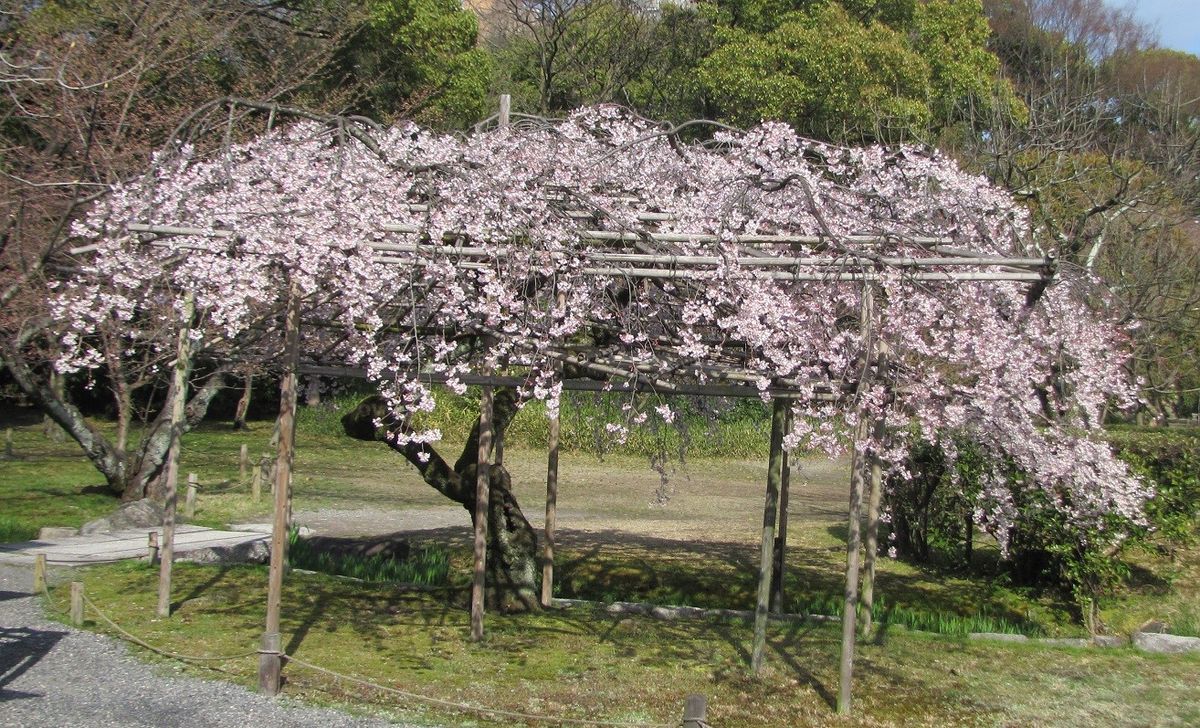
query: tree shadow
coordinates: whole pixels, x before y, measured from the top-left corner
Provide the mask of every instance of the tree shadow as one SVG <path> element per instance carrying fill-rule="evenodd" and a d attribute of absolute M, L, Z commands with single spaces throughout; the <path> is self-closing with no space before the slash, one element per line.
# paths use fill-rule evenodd
<path fill-rule="evenodd" d="M 40 630 L 20 627 L 16 628 L 0 627 L 0 702 L 39 697 L 43 697 L 39 694 L 10 690 L 5 687 L 18 678 L 39 662 L 68 633 L 60 631 Z"/>

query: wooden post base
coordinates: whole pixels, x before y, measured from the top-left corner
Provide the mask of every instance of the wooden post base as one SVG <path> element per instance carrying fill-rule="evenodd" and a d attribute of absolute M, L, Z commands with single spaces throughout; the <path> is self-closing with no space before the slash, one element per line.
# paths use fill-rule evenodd
<path fill-rule="evenodd" d="M 282 665 L 281 639 L 279 633 L 263 633 L 259 655 L 259 691 L 263 694 L 270 696 L 275 696 L 280 692 Z"/>

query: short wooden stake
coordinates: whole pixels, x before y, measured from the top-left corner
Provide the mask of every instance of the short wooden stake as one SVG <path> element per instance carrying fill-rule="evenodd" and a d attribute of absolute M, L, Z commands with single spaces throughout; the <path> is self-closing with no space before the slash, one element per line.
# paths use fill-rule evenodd
<path fill-rule="evenodd" d="M 239 457 L 239 482 L 243 484 L 246 482 L 248 475 L 250 465 L 248 451 L 248 445 L 244 443 L 240 446 Z"/>
<path fill-rule="evenodd" d="M 706 696 L 698 694 L 693 694 L 686 696 L 682 720 L 681 728 L 708 728 L 707 717 L 706 713 L 707 707 Z"/>
<path fill-rule="evenodd" d="M 78 627 L 83 625 L 84 617 L 84 586 L 82 582 L 71 582 L 70 589 L 70 618 L 72 625 Z"/>
<path fill-rule="evenodd" d="M 10 427 L 5 430 L 5 459 L 14 459 L 15 457 L 13 441 L 13 429 Z"/>
<path fill-rule="evenodd" d="M 198 477 L 196 473 L 189 473 L 188 478 L 188 483 L 186 492 L 184 514 L 186 518 L 190 518 L 194 517 L 198 485 Z"/>
<path fill-rule="evenodd" d="M 34 563 L 33 586 L 33 594 L 40 594 L 46 591 L 46 571 L 47 563 L 45 554 L 36 554 Z"/>
<path fill-rule="evenodd" d="M 148 533 L 148 552 L 149 562 L 151 566 L 158 565 L 160 556 L 159 553 L 159 535 L 157 531 L 152 531 Z"/>
<path fill-rule="evenodd" d="M 262 467 L 258 467 L 253 469 L 253 474 L 251 488 L 252 499 L 257 502 L 261 499 L 262 489 Z"/>

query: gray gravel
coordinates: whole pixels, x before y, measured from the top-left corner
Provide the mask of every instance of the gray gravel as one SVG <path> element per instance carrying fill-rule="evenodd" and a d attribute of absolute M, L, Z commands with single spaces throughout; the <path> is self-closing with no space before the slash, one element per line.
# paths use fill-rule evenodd
<path fill-rule="evenodd" d="M 31 569 L 0 565 L 0 726 L 25 728 L 66 726 L 127 728 L 168 726 L 249 728 L 268 727 L 301 727 L 398 726 L 383 720 L 357 717 L 329 709 L 304 707 L 283 699 L 270 699 L 233 684 L 172 675 L 169 667 L 148 664 L 129 654 L 124 643 L 45 619 L 38 601 L 27 595 L 32 581 Z"/>

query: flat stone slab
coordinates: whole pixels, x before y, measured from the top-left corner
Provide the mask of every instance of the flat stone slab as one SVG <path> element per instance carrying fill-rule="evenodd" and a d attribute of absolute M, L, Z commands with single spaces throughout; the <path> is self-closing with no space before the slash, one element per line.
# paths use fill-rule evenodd
<path fill-rule="evenodd" d="M 1019 642 L 1025 642 L 1030 641 L 1028 637 L 1021 634 L 999 633 L 969 633 L 968 638 L 972 640 L 987 640 L 996 641 Z"/>
<path fill-rule="evenodd" d="M 108 533 L 41 539 L 22 543 L 0 544 L 0 563 L 19 564 L 32 564 L 38 554 L 45 554 L 48 564 L 77 565 L 149 558 L 148 535 L 152 530 L 158 532 L 161 540 L 162 528 L 146 528 Z M 188 552 L 216 548 L 227 549 L 269 538 L 269 534 L 218 530 L 188 525 L 181 525 L 176 528 L 174 550 L 177 558 L 186 559 Z"/>
<path fill-rule="evenodd" d="M 1200 652 L 1200 638 L 1159 633 L 1135 632 L 1132 636 L 1133 645 L 1142 651 L 1158 653 Z"/>

